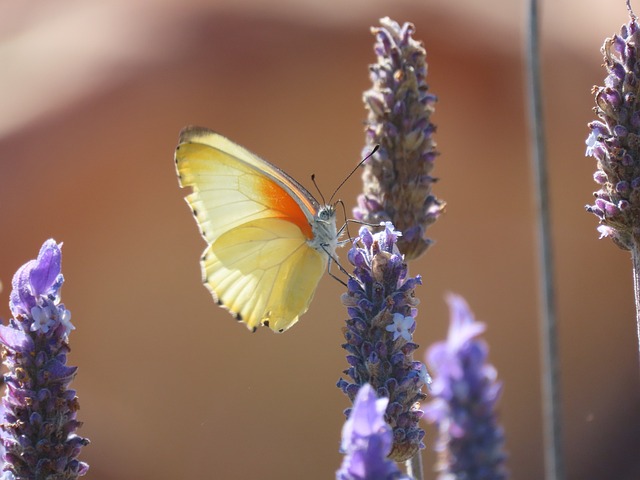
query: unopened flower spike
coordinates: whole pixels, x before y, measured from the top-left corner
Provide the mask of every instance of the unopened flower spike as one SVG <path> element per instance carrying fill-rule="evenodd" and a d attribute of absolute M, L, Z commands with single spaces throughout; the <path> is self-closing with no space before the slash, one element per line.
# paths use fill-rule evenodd
<path fill-rule="evenodd" d="M 341 467 L 336 473 L 336 480 L 412 480 L 402 473 L 395 462 L 386 458 L 391 450 L 393 442 L 393 433 L 391 428 L 385 421 L 385 413 L 388 403 L 388 398 L 378 398 L 375 391 L 368 383 L 360 388 L 356 397 L 348 419 L 344 425 L 342 432 L 341 453 L 345 454 Z"/>
<path fill-rule="evenodd" d="M 509 478 L 505 469 L 504 434 L 497 421 L 496 406 L 502 392 L 502 384 L 496 380 L 497 376 L 495 368 L 487 362 L 488 350 L 486 343 L 477 337 L 485 331 L 485 324 L 476 321 L 463 297 L 450 295 L 448 299 L 451 317 L 447 340 L 435 344 L 428 349 L 427 362 L 433 375 L 430 394 L 434 399 L 425 406 L 425 416 L 427 420 L 436 424 L 439 430 L 436 448 L 439 457 L 437 467 L 439 473 L 438 480 L 466 480 L 470 479 L 503 480 Z"/>
<path fill-rule="evenodd" d="M 419 257 L 432 242 L 425 237 L 426 228 L 438 218 L 444 207 L 444 203 L 436 198 L 431 191 L 435 179 L 430 175 L 437 153 L 433 136 L 436 127 L 429 121 L 437 98 L 428 92 L 426 52 L 421 43 L 412 38 L 415 28 L 409 22 L 401 26 L 386 16 L 380 20 L 381 27 L 371 29 L 377 40 L 374 48 L 378 62 L 370 66 L 372 88 L 364 93 L 363 99 L 368 112 L 367 126 L 365 130 L 366 140 L 363 156 L 369 155 L 375 145 L 380 145 L 379 150 L 366 162 L 363 177 L 363 192 L 354 211 L 355 218 L 373 224 L 389 220 L 404 234 L 398 241 L 398 246 L 407 261 Z"/>
<path fill-rule="evenodd" d="M 339 379 L 338 386 L 353 402 L 363 385 L 370 384 L 379 397 L 389 398 L 385 418 L 393 430 L 393 447 L 388 457 L 398 462 L 407 460 L 424 447 L 422 440 L 424 433 L 418 423 L 422 415 L 419 402 L 425 398 L 423 388 L 429 379 L 423 363 L 413 360 L 413 353 L 419 346 L 412 341 L 418 302 L 414 295 L 414 288 L 421 283 L 420 277 L 407 277 L 407 267 L 396 245 L 400 235 L 391 224 L 386 224 L 381 232 L 373 234 L 365 227 L 360 229 L 359 236 L 348 254 L 349 261 L 354 267 L 354 276 L 349 279 L 347 292 L 341 298 L 347 309 L 349 317 L 343 330 L 347 342 L 342 346 L 347 352 L 348 369 L 344 372 L 351 380 Z"/>
<path fill-rule="evenodd" d="M 629 22 L 621 28 L 620 32 L 606 39 L 601 50 L 604 56 L 604 63 L 607 73 L 603 86 L 594 86 L 595 104 L 594 110 L 599 119 L 589 124 L 590 133 L 586 141 L 586 155 L 595 158 L 597 162 L 597 170 L 593 176 L 600 189 L 595 192 L 595 203 L 585 208 L 597 216 L 600 224 L 598 230 L 602 237 L 610 237 L 621 249 L 630 250 L 640 245 L 640 110 L 638 106 L 640 99 L 640 63 L 638 53 L 640 42 L 640 31 L 636 17 L 627 1 L 630 17 Z"/>
<path fill-rule="evenodd" d="M 64 279 L 61 273 L 61 245 L 50 239 L 44 243 L 37 258 L 21 266 L 13 278 L 10 299 L 11 318 L 8 326 L 0 325 L 0 343 L 4 348 L 4 363 L 9 372 L 5 376 L 6 388 L 0 411 L 2 429 L 0 433 L 3 449 L 3 479 L 51 479 L 72 480 L 87 473 L 88 465 L 77 459 L 81 449 L 90 442 L 74 433 L 81 424 L 75 417 L 79 407 L 76 392 L 68 387 L 78 368 L 67 366 L 68 336 L 74 328 L 70 320 L 70 313 L 60 301 L 60 292 Z"/>

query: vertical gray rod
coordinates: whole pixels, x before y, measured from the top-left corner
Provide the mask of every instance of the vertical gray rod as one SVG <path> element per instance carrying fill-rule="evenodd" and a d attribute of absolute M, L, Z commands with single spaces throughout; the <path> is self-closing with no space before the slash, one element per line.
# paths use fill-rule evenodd
<path fill-rule="evenodd" d="M 545 479 L 550 480 L 564 480 L 564 473 L 562 451 L 560 400 L 558 374 L 558 355 L 553 260 L 550 229 L 550 215 L 548 201 L 546 154 L 542 105 L 539 51 L 539 20 L 537 0 L 529 0 L 528 20 L 527 70 L 532 166 L 535 183 L 534 187 L 536 199 L 539 275 L 541 355 L 541 369 L 545 470 Z"/>

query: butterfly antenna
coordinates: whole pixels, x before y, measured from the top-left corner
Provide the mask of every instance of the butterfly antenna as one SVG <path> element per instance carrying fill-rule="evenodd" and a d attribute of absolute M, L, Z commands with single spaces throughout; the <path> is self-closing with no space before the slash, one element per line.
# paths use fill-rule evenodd
<path fill-rule="evenodd" d="M 356 165 L 354 169 L 350 172 L 338 186 L 330 197 L 329 204 L 339 190 L 346 182 L 364 163 L 367 160 L 374 154 L 378 151 L 380 145 L 376 145 L 370 153 Z"/>
<path fill-rule="evenodd" d="M 311 177 L 312 182 L 316 189 L 322 201 L 322 205 L 326 205 L 326 202 L 324 197 L 321 191 L 316 182 L 315 178 L 315 174 L 312 174 Z"/>

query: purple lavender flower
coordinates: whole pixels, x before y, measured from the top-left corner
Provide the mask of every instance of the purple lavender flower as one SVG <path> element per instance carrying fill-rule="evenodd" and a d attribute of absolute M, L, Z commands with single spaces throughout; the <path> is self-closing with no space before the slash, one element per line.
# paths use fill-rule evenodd
<path fill-rule="evenodd" d="M 602 48 L 607 76 L 604 81 L 604 86 L 593 86 L 596 104 L 595 111 L 600 120 L 591 122 L 589 126 L 591 131 L 586 141 L 586 155 L 596 158 L 598 169 L 593 178 L 601 188 L 594 194 L 596 198 L 594 205 L 589 205 L 585 208 L 598 217 L 600 225 L 598 229 L 602 237 L 609 237 L 621 248 L 629 250 L 640 240 L 640 110 L 637 105 L 640 98 L 640 63 L 637 50 L 640 45 L 640 30 L 636 18 L 627 2 L 630 15 L 630 22 L 622 27 L 620 33 L 606 39 Z"/>
<path fill-rule="evenodd" d="M 431 187 L 435 180 L 430 174 L 437 152 L 432 137 L 435 127 L 429 120 L 437 98 L 428 92 L 426 53 L 421 43 L 412 38 L 415 29 L 412 24 L 406 23 L 402 26 L 385 16 L 380 21 L 381 27 L 371 29 L 376 38 L 375 51 L 378 63 L 370 66 L 370 75 L 373 85 L 363 96 L 368 113 L 366 132 L 366 145 L 362 155 L 367 156 L 375 145 L 380 145 L 379 150 L 366 163 L 363 175 L 363 192 L 354 211 L 355 218 L 373 224 L 390 220 L 404 235 L 398 242 L 398 247 L 407 260 L 419 257 L 432 242 L 424 237 L 426 228 L 437 219 L 444 207 L 444 203 L 431 194 Z"/>
<path fill-rule="evenodd" d="M 72 480 L 87 473 L 88 465 L 77 460 L 80 450 L 90 441 L 73 433 L 82 424 L 75 419 L 79 406 L 76 392 L 68 388 L 78 368 L 66 366 L 66 356 L 69 351 L 68 335 L 74 328 L 70 321 L 70 313 L 60 301 L 60 292 L 63 282 L 61 271 L 61 245 L 50 239 L 44 243 L 36 259 L 26 263 L 14 275 L 10 297 L 10 308 L 13 316 L 8 326 L 0 325 L 0 342 L 5 348 L 5 365 L 9 371 L 5 377 L 6 389 L 1 408 L 2 428 L 1 438 L 4 449 L 4 478 Z"/>
<path fill-rule="evenodd" d="M 349 261 L 354 267 L 354 276 L 348 281 L 348 292 L 342 296 L 342 302 L 347 308 L 349 315 L 344 332 L 346 343 L 341 346 L 348 352 L 347 359 L 350 366 L 344 373 L 351 377 L 352 383 L 341 378 L 337 385 L 353 402 L 363 385 L 370 384 L 379 397 L 390 398 L 386 413 L 386 420 L 392 428 L 394 440 L 390 458 L 399 462 L 407 460 L 424 447 L 422 440 L 424 432 L 419 426 L 418 422 L 422 415 L 419 402 L 426 397 L 422 390 L 428 378 L 424 364 L 413 361 L 413 353 L 419 346 L 411 341 L 415 327 L 416 306 L 419 302 L 414 296 L 414 288 L 421 283 L 420 277 L 407 278 L 407 267 L 395 244 L 399 235 L 388 223 L 383 231 L 374 235 L 367 228 L 361 227 L 359 240 L 361 247 L 355 242 L 348 255 Z"/>
<path fill-rule="evenodd" d="M 391 427 L 386 423 L 384 417 L 388 402 L 388 398 L 378 398 L 374 390 L 369 384 L 365 384 L 359 390 L 349 417 L 343 427 L 342 434 L 341 453 L 345 454 L 341 468 L 336 473 L 336 480 L 411 480 L 408 476 L 404 475 L 398 468 L 395 462 L 387 458 L 391 450 L 393 441 L 393 435 Z"/>
<path fill-rule="evenodd" d="M 442 480 L 466 479 L 489 480 L 500 480 L 508 478 L 504 465 L 505 455 L 503 450 L 504 438 L 503 431 L 497 422 L 495 408 L 503 386 L 496 380 L 497 374 L 495 368 L 487 363 L 488 348 L 485 342 L 476 338 L 485 331 L 485 324 L 476 321 L 463 298 L 455 295 L 450 295 L 448 301 L 451 313 L 451 319 L 447 340 L 433 345 L 428 351 L 428 362 L 434 376 L 430 392 L 435 399 L 425 406 L 426 419 L 438 425 L 439 435 L 436 450 L 439 454 L 438 471 Z"/>

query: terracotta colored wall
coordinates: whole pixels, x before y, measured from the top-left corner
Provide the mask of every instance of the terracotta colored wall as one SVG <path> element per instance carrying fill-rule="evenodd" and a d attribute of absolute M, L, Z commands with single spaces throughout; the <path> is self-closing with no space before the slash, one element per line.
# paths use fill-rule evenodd
<path fill-rule="evenodd" d="M 361 92 L 368 87 L 367 65 L 374 60 L 368 28 L 381 15 L 414 22 L 428 50 L 430 89 L 440 97 L 435 116 L 439 149 L 437 194 L 448 202 L 447 213 L 430 232 L 438 244 L 411 268 L 424 277 L 416 341 L 424 348 L 445 335 L 448 320 L 442 294 L 450 290 L 464 295 L 480 319 L 488 323 L 491 358 L 506 386 L 501 408 L 514 479 L 531 480 L 542 478 L 536 275 L 519 27 L 491 26 L 490 20 L 407 2 L 392 8 L 379 1 L 359 15 L 318 21 L 313 10 L 299 16 L 221 10 L 204 6 L 172 7 L 142 6 L 114 20 L 104 41 L 105 50 L 91 50 L 90 24 L 79 13 L 68 28 L 79 25 L 75 50 L 48 50 L 46 29 L 34 42 L 41 56 L 9 55 L 8 71 L 48 60 L 53 79 L 57 68 L 79 71 L 44 96 L 52 101 L 17 126 L 8 119 L 0 144 L 0 243 L 1 315 L 6 318 L 10 278 L 17 267 L 35 254 L 46 237 L 63 241 L 64 300 L 78 329 L 71 334 L 71 363 L 81 366 L 74 386 L 80 395 L 82 431 L 93 443 L 83 453 L 93 479 L 331 478 L 341 459 L 337 451 L 346 399 L 334 385 L 346 365 L 339 332 L 346 313 L 338 301 L 342 286 L 325 278 L 309 313 L 289 333 L 279 336 L 263 330 L 251 335 L 214 304 L 200 281 L 198 261 L 203 245 L 176 181 L 172 158 L 179 130 L 186 124 L 202 124 L 221 132 L 282 167 L 307 186 L 313 172 L 325 193 L 332 191 L 359 158 L 363 140 Z M 593 10 L 590 41 L 579 46 L 553 28 L 545 44 L 544 64 L 559 315 L 565 439 L 569 479 L 633 478 L 640 438 L 640 392 L 629 257 L 609 242 L 597 240 L 596 219 L 582 211 L 591 198 L 594 161 L 584 158 L 585 123 L 592 118 L 590 87 L 603 79 L 598 52 L 604 33 L 613 33 L 626 18 L 623 6 L 607 26 Z M 347 205 L 352 204 L 361 184 L 356 176 L 340 192 Z M 4 55 L 28 28 L 6 31 Z M 18 86 L 1 94 L 8 103 L 14 94 L 34 98 Z M 143 31 L 138 39 L 127 26 L 136 19 Z M 58 106 L 57 90 L 71 99 Z M 425 452 L 427 471 L 434 458 Z M 435 433 L 428 427 L 427 445 Z"/>

